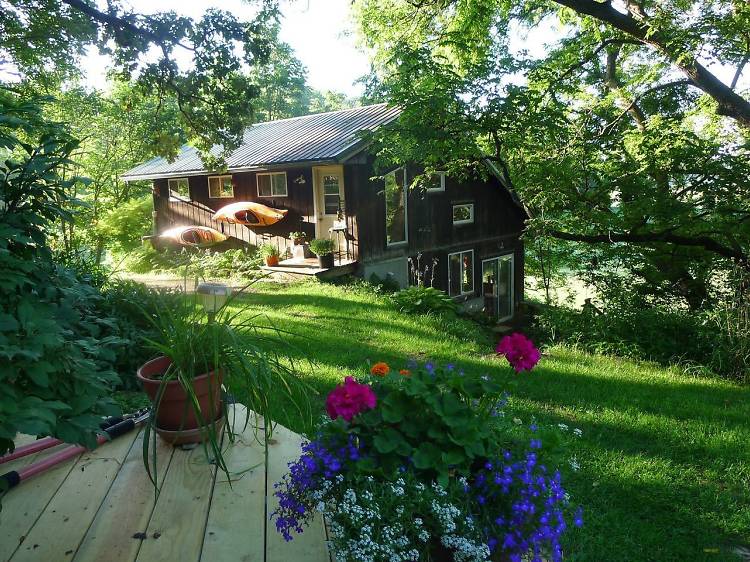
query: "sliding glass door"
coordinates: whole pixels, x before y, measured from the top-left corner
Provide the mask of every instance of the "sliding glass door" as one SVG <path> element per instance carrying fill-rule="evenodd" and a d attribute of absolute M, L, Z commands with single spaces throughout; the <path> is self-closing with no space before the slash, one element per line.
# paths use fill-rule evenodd
<path fill-rule="evenodd" d="M 513 253 L 482 261 L 482 287 L 484 302 L 484 309 L 486 313 L 499 321 L 505 320 L 512 317 L 514 312 L 513 303 Z"/>

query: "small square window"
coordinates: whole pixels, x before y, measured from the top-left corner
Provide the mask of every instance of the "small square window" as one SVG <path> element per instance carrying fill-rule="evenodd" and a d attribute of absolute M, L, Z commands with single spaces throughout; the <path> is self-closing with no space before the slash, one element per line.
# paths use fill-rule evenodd
<path fill-rule="evenodd" d="M 452 210 L 453 224 L 455 225 L 470 224 L 474 222 L 474 203 L 469 203 L 467 204 L 453 204 Z"/>
<path fill-rule="evenodd" d="M 428 193 L 437 192 L 445 192 L 445 182 L 446 176 L 445 172 L 440 171 L 430 175 L 426 182 L 426 190 Z"/>
<path fill-rule="evenodd" d="M 170 197 L 177 197 L 182 199 L 189 200 L 190 199 L 189 190 L 189 183 L 187 178 L 178 178 L 174 179 L 169 179 L 168 182 L 169 193 Z"/>
<path fill-rule="evenodd" d="M 233 198 L 234 194 L 232 180 L 232 175 L 224 175 L 222 176 L 214 176 L 208 178 L 209 186 L 209 198 Z"/>
<path fill-rule="evenodd" d="M 273 173 L 261 173 L 257 174 L 257 189 L 259 197 L 285 197 L 288 195 L 287 186 L 287 181 L 286 172 L 277 172 Z"/>

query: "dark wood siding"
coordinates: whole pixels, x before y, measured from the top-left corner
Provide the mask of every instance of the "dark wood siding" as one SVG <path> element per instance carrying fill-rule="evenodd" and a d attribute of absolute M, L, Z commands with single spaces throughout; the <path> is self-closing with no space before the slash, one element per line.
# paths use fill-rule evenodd
<path fill-rule="evenodd" d="M 273 171 L 286 171 L 288 197 L 257 197 L 257 172 L 242 172 L 231 174 L 234 188 L 234 198 L 210 198 L 208 190 L 208 175 L 188 176 L 190 197 L 190 202 L 170 200 L 168 194 L 168 183 L 166 179 L 154 180 L 155 193 L 154 200 L 157 215 L 157 229 L 161 232 L 173 226 L 199 224 L 212 227 L 242 242 L 258 245 L 267 242 L 274 244 L 282 251 L 290 245 L 288 234 L 293 231 L 305 231 L 310 239 L 315 235 L 314 214 L 312 169 L 308 166 Z M 251 227 L 216 222 L 210 219 L 210 215 L 226 205 L 241 201 L 259 202 L 270 207 L 289 210 L 287 216 L 276 224 L 266 227 Z"/>
<path fill-rule="evenodd" d="M 445 192 L 426 192 L 422 190 L 410 189 L 408 195 L 408 245 L 386 247 L 384 185 L 382 180 L 369 180 L 375 175 L 369 165 L 354 165 L 351 172 L 355 193 L 362 261 L 377 261 L 429 251 L 454 251 L 478 245 L 483 252 L 497 249 L 498 243 L 506 246 L 519 237 L 524 227 L 525 214 L 514 201 L 506 189 L 493 177 L 466 182 L 458 182 L 447 176 Z M 452 218 L 453 204 L 472 203 L 474 207 L 474 223 L 454 226 Z M 414 178 L 415 171 L 409 169 L 408 182 Z"/>

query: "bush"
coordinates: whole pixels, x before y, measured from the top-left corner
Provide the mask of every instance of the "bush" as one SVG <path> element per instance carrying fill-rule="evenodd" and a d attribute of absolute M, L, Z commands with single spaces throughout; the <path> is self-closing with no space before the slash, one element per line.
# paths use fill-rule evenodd
<path fill-rule="evenodd" d="M 138 368 L 153 355 L 143 339 L 156 335 L 153 325 L 143 313 L 156 314 L 158 310 L 168 307 L 176 310 L 184 296 L 182 292 L 174 289 L 154 288 L 129 280 L 117 280 L 110 283 L 103 289 L 101 297 L 97 303 L 97 308 L 101 315 L 113 318 L 112 330 L 119 336 L 121 343 L 113 348 L 114 355 L 113 360 L 114 367 L 120 375 L 121 387 L 127 390 L 138 389 L 135 374 Z"/>
<path fill-rule="evenodd" d="M 64 179 L 59 173 L 79 144 L 58 124 L 45 121 L 40 101 L 22 100 L 10 90 L 0 90 L 0 141 L 5 158 L 0 167 L 0 196 L 2 215 L 0 223 L 0 381 L 0 455 L 11 449 L 16 432 L 53 437 L 94 448 L 100 416 L 116 413 L 118 409 L 110 396 L 118 378 L 112 367 L 114 356 L 112 347 L 123 342 L 110 334 L 115 320 L 98 315 L 94 307 L 99 295 L 95 288 L 79 281 L 71 271 L 54 263 L 47 236 L 60 222 L 73 219 L 64 207 L 79 178 Z"/>
<path fill-rule="evenodd" d="M 135 249 L 141 246 L 141 236 L 151 233 L 153 207 L 152 196 L 148 194 L 127 201 L 106 213 L 98 222 L 95 229 L 97 235 L 106 242 L 108 247 L 114 252 L 122 254 Z"/>
<path fill-rule="evenodd" d="M 418 287 L 414 286 L 399 291 L 391 295 L 391 299 L 398 309 L 403 312 L 418 314 L 446 314 L 455 315 L 458 309 L 456 303 L 444 292 L 435 288 L 429 287 Z"/>
<path fill-rule="evenodd" d="M 163 271 L 205 277 L 232 277 L 255 278 L 262 276 L 261 265 L 261 254 L 252 248 L 231 249 L 223 251 L 213 251 L 209 249 L 197 249 L 193 250 L 183 249 L 178 251 L 170 250 L 159 251 L 147 246 L 129 253 L 123 262 L 123 267 L 129 271 L 136 273 L 147 273 Z"/>
<path fill-rule="evenodd" d="M 540 306 L 529 331 L 537 341 L 551 343 L 564 342 L 594 353 L 604 353 L 666 364 L 678 364 L 689 370 L 695 370 L 695 366 L 703 366 L 722 376 L 739 380 L 747 380 L 750 357 L 750 334 L 740 328 L 736 310 L 727 310 L 720 312 L 691 312 L 654 307 L 640 308 L 621 305 L 607 307 L 601 312 L 589 306 L 580 311 L 565 307 Z"/>

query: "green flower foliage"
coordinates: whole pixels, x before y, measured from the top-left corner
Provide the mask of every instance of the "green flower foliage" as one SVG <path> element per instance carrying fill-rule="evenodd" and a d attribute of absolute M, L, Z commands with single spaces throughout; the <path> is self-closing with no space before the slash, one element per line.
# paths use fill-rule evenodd
<path fill-rule="evenodd" d="M 458 308 L 455 302 L 444 292 L 432 287 L 422 287 L 412 286 L 391 295 L 391 299 L 400 311 L 409 313 L 426 314 L 432 313 L 441 314 L 455 314 Z"/>
<path fill-rule="evenodd" d="M 42 99 L 23 101 L 14 93 L 2 88 L 0 92 L 0 150 L 3 155 L 0 174 L 0 454 L 12 449 L 16 432 L 38 435 L 53 435 L 65 441 L 95 446 L 94 432 L 102 415 L 117 411 L 108 394 L 119 379 L 111 367 L 115 347 L 122 342 L 114 333 L 113 319 L 99 317 L 94 309 L 99 294 L 93 287 L 79 282 L 73 273 L 55 265 L 47 241 L 47 234 L 55 221 L 72 219 L 61 207 L 65 192 L 79 178 L 63 179 L 60 172 L 69 164 L 68 156 L 78 143 L 57 124 L 46 121 L 41 114 Z"/>
<path fill-rule="evenodd" d="M 389 375 L 373 386 L 379 398 L 377 408 L 359 414 L 350 431 L 368 443 L 372 442 L 378 453 L 378 470 L 395 474 L 401 466 L 408 466 L 412 461 L 415 468 L 429 474 L 445 485 L 451 470 L 468 471 L 474 461 L 491 456 L 502 444 L 497 442 L 497 433 L 493 431 L 492 412 L 502 400 L 502 386 L 489 377 L 468 376 L 454 369 L 434 369 L 428 365 L 407 375 L 397 373 Z"/>

